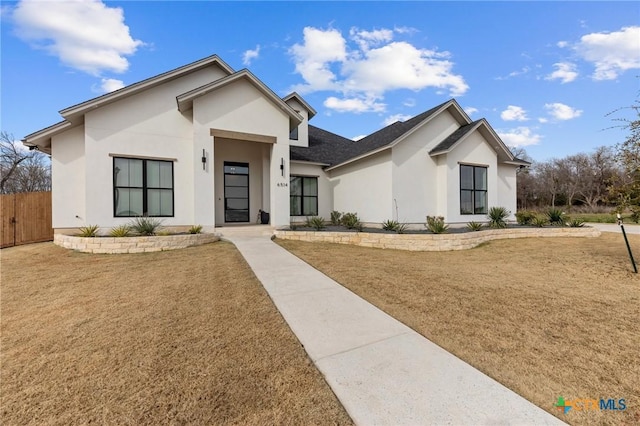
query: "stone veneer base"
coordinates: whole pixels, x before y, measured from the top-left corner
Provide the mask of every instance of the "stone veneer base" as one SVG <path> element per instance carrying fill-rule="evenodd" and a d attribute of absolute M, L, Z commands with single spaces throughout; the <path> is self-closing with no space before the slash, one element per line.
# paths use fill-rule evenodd
<path fill-rule="evenodd" d="M 179 249 L 214 242 L 220 239 L 218 234 L 204 233 L 202 234 L 193 234 L 158 236 L 120 237 L 83 237 L 60 234 L 54 234 L 54 244 L 69 249 L 76 250 L 82 252 L 98 254 L 113 254 L 136 253 L 155 252 Z"/>
<path fill-rule="evenodd" d="M 446 251 L 471 249 L 485 242 L 501 239 L 540 237 L 600 237 L 600 231 L 591 227 L 564 227 L 562 228 L 517 228 L 484 230 L 472 232 L 445 234 L 396 234 L 356 232 L 293 231 L 277 230 L 274 233 L 277 238 L 310 242 L 325 242 L 343 244 L 348 244 L 366 247 L 415 251 Z"/>

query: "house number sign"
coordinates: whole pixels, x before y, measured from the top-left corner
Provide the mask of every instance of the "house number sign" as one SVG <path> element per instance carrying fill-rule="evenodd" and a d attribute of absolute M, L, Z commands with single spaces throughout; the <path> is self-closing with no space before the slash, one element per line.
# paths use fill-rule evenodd
<path fill-rule="evenodd" d="M 277 182 L 277 187 L 288 187 L 288 183 L 284 182 L 279 182 L 278 184 Z"/>

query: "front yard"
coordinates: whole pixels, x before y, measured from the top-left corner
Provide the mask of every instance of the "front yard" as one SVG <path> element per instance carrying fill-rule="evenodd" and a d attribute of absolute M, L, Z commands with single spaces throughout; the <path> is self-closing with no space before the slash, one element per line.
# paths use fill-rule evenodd
<path fill-rule="evenodd" d="M 640 277 L 632 272 L 622 235 L 604 233 L 600 238 L 534 238 L 492 241 L 472 250 L 449 252 L 412 252 L 376 249 L 337 244 L 276 240 L 282 246 L 378 307 L 547 411 L 572 424 L 640 424 Z M 625 411 L 579 411 L 575 409 L 564 415 L 553 406 L 560 395 L 569 400 L 578 398 L 626 400 Z M 629 238 L 636 257 L 640 259 L 640 236 L 633 235 Z"/>
<path fill-rule="evenodd" d="M 306 354 L 239 253 L 231 244 L 221 242 L 176 251 L 127 255 L 96 255 L 74 252 L 45 243 L 1 250 L 0 423 L 5 425 L 44 424 L 215 424 L 230 423 L 253 424 L 351 424 L 350 419 Z"/>

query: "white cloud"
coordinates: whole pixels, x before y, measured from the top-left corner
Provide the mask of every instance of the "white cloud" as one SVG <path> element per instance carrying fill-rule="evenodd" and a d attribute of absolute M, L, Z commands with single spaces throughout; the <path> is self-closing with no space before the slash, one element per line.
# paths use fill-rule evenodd
<path fill-rule="evenodd" d="M 331 63 L 342 62 L 347 59 L 346 42 L 339 31 L 333 29 L 323 30 L 310 27 L 305 27 L 303 31 L 305 41 L 302 45 L 294 44 L 290 51 L 296 64 L 295 69 L 307 83 L 298 86 L 293 90 L 303 93 L 324 90 L 337 90 L 339 86 L 336 81 L 337 77 L 330 67 Z"/>
<path fill-rule="evenodd" d="M 445 52 L 438 52 L 430 50 L 420 49 L 406 42 L 392 42 L 383 46 L 367 51 L 362 59 L 356 60 L 348 60 L 343 64 L 342 71 L 347 77 L 343 82 L 343 87 L 348 91 L 360 91 L 380 96 L 387 91 L 399 89 L 408 89 L 418 91 L 429 87 L 448 89 L 452 96 L 458 96 L 463 94 L 468 90 L 468 86 L 462 77 L 451 72 L 453 63 L 448 60 L 449 54 Z"/>
<path fill-rule="evenodd" d="M 561 48 L 564 48 L 568 46 L 570 44 L 566 41 L 559 41 L 558 43 L 557 41 L 557 46 Z"/>
<path fill-rule="evenodd" d="M 43 49 L 58 57 L 63 64 L 96 76 L 105 71 L 121 73 L 128 69 L 129 63 L 126 57 L 135 53 L 144 43 L 131 37 L 128 26 L 124 22 L 124 14 L 122 8 L 110 7 L 98 0 L 64 1 L 51 1 L 23 0 L 18 3 L 13 12 L 13 18 L 16 25 L 16 34 L 22 39 L 31 43 L 33 47 Z"/>
<path fill-rule="evenodd" d="M 538 118 L 538 122 L 543 123 L 543 124 L 548 122 L 548 119 L 543 117 L 539 117 L 541 118 Z"/>
<path fill-rule="evenodd" d="M 419 32 L 419 30 L 413 27 L 410 27 L 403 26 L 399 27 L 394 27 L 394 32 L 398 33 L 399 34 L 413 34 Z"/>
<path fill-rule="evenodd" d="M 505 121 L 527 121 L 528 118 L 524 109 L 518 106 L 509 105 L 506 110 L 502 111 L 500 117 Z"/>
<path fill-rule="evenodd" d="M 260 49 L 260 45 L 257 45 L 255 49 L 251 50 L 251 49 L 244 52 L 243 57 L 243 64 L 249 66 L 251 62 L 253 59 L 257 59 L 259 57 Z"/>
<path fill-rule="evenodd" d="M 350 112 L 354 113 L 373 112 L 384 112 L 386 105 L 382 103 L 378 103 L 374 98 L 351 98 L 339 99 L 333 96 L 326 99 L 323 104 L 327 108 L 340 112 Z"/>
<path fill-rule="evenodd" d="M 594 80 L 611 80 L 617 78 L 619 74 L 631 69 L 640 69 L 640 26 L 633 26 L 629 27 L 625 27 L 618 31 L 612 32 L 607 32 L 593 33 L 582 36 L 580 40 L 574 47 L 576 51 L 585 61 L 590 62 L 595 66 L 595 70 L 592 76 Z"/>
<path fill-rule="evenodd" d="M 351 138 L 354 141 L 358 141 L 366 137 L 368 135 L 358 135 Z"/>
<path fill-rule="evenodd" d="M 577 78 L 578 74 L 575 70 L 576 68 L 575 64 L 567 62 L 560 62 L 553 65 L 557 69 L 553 72 L 544 78 L 547 80 L 553 80 L 557 79 L 561 80 L 561 83 L 568 83 L 573 81 Z"/>
<path fill-rule="evenodd" d="M 95 85 L 92 88 L 93 91 L 99 93 L 108 93 L 125 87 L 125 83 L 121 80 L 108 78 L 102 78 L 99 86 Z"/>
<path fill-rule="evenodd" d="M 520 147 L 538 144 L 542 138 L 542 136 L 533 132 L 529 127 L 518 127 L 516 128 L 497 132 L 499 136 L 507 146 L 512 147 Z"/>
<path fill-rule="evenodd" d="M 583 111 L 575 109 L 567 105 L 560 103 L 554 103 L 550 104 L 545 104 L 544 106 L 548 111 L 551 116 L 557 120 L 561 120 L 563 121 L 573 119 L 579 117 Z"/>
<path fill-rule="evenodd" d="M 416 100 L 413 98 L 407 98 L 403 103 L 403 105 L 410 108 L 415 106 L 416 104 Z"/>
<path fill-rule="evenodd" d="M 398 121 L 403 122 L 411 118 L 412 117 L 411 115 L 401 114 L 394 114 L 384 119 L 383 124 L 385 127 Z"/>
<path fill-rule="evenodd" d="M 464 110 L 467 114 L 471 116 L 479 111 L 477 108 L 473 107 L 465 107 Z"/>
<path fill-rule="evenodd" d="M 502 76 L 494 78 L 497 80 L 507 80 L 507 79 L 521 75 L 527 74 L 531 69 L 526 66 L 521 69 L 510 73 L 506 76 Z"/>
<path fill-rule="evenodd" d="M 362 51 L 368 51 L 371 45 L 376 46 L 389 41 L 393 40 L 393 31 L 388 29 L 375 30 L 371 31 L 361 30 L 355 27 L 350 29 L 350 35 L 351 39 L 357 43 Z"/>
<path fill-rule="evenodd" d="M 362 112 L 363 108 L 355 106 L 365 103 L 369 105 L 368 111 L 378 111 L 386 92 L 399 89 L 419 91 L 429 87 L 447 91 L 453 96 L 463 95 L 469 88 L 463 77 L 452 72 L 454 63 L 449 60 L 450 53 L 419 48 L 405 41 L 393 41 L 395 34 L 404 34 L 408 29 L 380 29 L 369 31 L 353 28 L 349 32 L 349 41 L 345 39 L 340 31 L 332 28 L 325 30 L 307 26 L 303 32 L 304 41 L 300 44 L 294 44 L 289 51 L 295 63 L 295 70 L 305 80 L 303 84 L 296 85 L 292 89 L 302 94 L 319 91 L 332 91 L 339 92 L 347 99 L 340 100 L 335 97 L 328 98 L 324 105 L 336 106 L 341 112 L 346 110 Z M 344 110 L 345 105 L 351 106 Z"/>

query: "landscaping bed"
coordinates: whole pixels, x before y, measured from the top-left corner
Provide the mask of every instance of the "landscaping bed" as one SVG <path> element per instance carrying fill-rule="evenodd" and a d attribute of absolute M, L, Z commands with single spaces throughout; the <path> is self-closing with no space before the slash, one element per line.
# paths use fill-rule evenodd
<path fill-rule="evenodd" d="M 273 232 L 278 239 L 314 242 L 323 242 L 389 249 L 416 251 L 442 251 L 471 249 L 489 241 L 501 239 L 541 237 L 596 237 L 600 235 L 600 231 L 591 227 L 546 227 L 542 228 L 534 227 L 514 226 L 501 229 L 486 229 L 478 231 L 471 231 L 435 234 L 431 232 L 408 232 L 401 234 L 380 229 L 374 230 L 365 229 L 361 232 L 340 228 L 333 230 L 328 227 L 320 231 L 316 231 L 311 228 L 291 230 L 277 230 Z"/>

